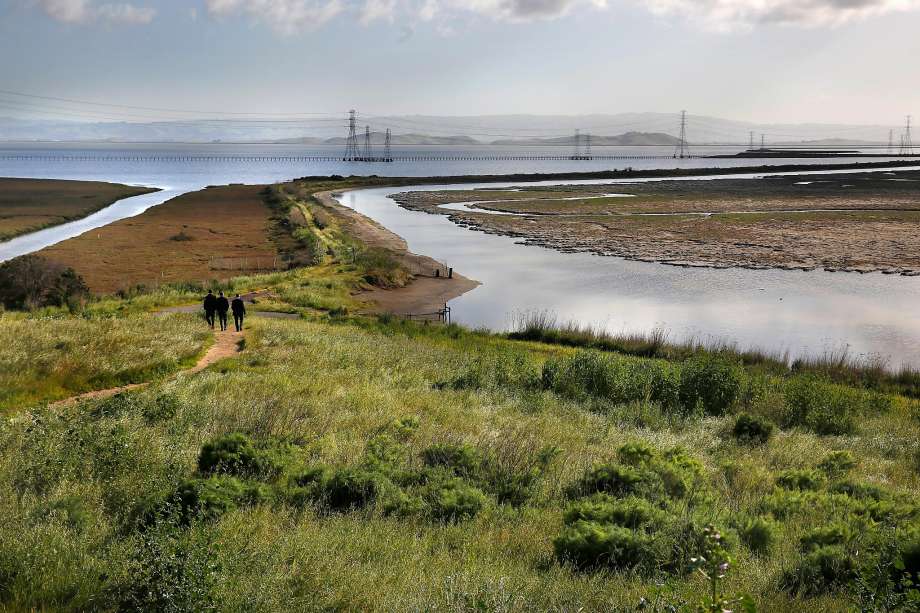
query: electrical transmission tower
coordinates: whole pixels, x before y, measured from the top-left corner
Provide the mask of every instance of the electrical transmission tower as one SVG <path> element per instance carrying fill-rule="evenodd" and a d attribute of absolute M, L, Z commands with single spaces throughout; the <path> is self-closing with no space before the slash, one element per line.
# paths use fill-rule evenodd
<path fill-rule="evenodd" d="M 385 134 L 384 149 L 383 161 L 388 162 L 392 162 L 393 160 L 391 148 L 391 131 L 388 127 Z"/>
<path fill-rule="evenodd" d="M 761 136 L 761 142 L 760 149 L 761 151 L 765 150 L 765 134 L 762 133 Z"/>
<path fill-rule="evenodd" d="M 372 151 L 370 130 L 370 126 L 365 126 L 364 143 L 364 150 L 363 161 L 372 161 Z"/>
<path fill-rule="evenodd" d="M 573 160 L 579 160 L 581 153 L 581 139 L 580 130 L 576 128 L 574 138 L 574 149 L 572 157 Z"/>
<path fill-rule="evenodd" d="M 592 159 L 591 146 L 591 133 L 587 133 L 585 139 L 586 137 L 585 152 L 585 158 L 589 160 Z"/>
<path fill-rule="evenodd" d="M 894 148 L 893 139 L 893 131 L 891 128 L 889 131 L 888 140 L 888 144 L 887 151 L 888 155 L 893 155 L 894 151 L 893 146 Z"/>
<path fill-rule="evenodd" d="M 344 161 L 357 161 L 359 157 L 357 136 L 356 132 L 357 120 L 357 114 L 355 110 L 350 110 L 348 119 L 349 133 L 346 143 L 346 147 Z"/>
<path fill-rule="evenodd" d="M 754 150 L 754 131 L 750 131 L 749 134 L 749 150 Z"/>
<path fill-rule="evenodd" d="M 686 112 L 684 109 L 681 113 L 680 134 L 679 141 L 675 149 L 674 157 L 683 159 L 684 158 L 689 157 L 689 147 L 686 138 Z"/>
<path fill-rule="evenodd" d="M 905 150 L 904 153 L 906 155 L 913 155 L 913 147 L 911 133 L 911 124 L 912 116 L 907 114 L 906 119 L 906 124 L 904 138 L 904 143 L 903 145 Z"/>

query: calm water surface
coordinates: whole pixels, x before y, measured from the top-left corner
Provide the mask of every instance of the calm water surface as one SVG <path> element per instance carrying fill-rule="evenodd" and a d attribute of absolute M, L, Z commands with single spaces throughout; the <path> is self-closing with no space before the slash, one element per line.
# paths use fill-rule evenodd
<path fill-rule="evenodd" d="M 743 348 L 756 347 L 798 355 L 818 355 L 848 347 L 852 355 L 879 355 L 887 358 L 892 369 L 905 364 L 920 366 L 920 277 L 871 274 L 732 269 L 682 268 L 586 254 L 561 253 L 540 247 L 517 244 L 511 238 L 486 234 L 455 225 L 444 216 L 404 210 L 387 197 L 396 191 L 432 187 L 370 189 L 344 193 L 341 202 L 374 219 L 406 239 L 412 251 L 427 254 L 484 284 L 450 303 L 455 322 L 501 330 L 513 327 L 515 315 L 523 311 L 550 311 L 562 319 L 594 324 L 610 331 L 646 331 L 663 326 L 673 339 L 730 340 Z M 440 186 L 434 189 L 467 189 L 471 186 Z"/>
<path fill-rule="evenodd" d="M 484 285 L 450 303 L 456 320 L 469 325 L 508 329 L 516 311 L 549 310 L 563 318 L 601 325 L 612 331 L 646 331 L 662 325 L 675 340 L 691 338 L 732 340 L 742 345 L 796 353 L 821 353 L 849 345 L 854 354 L 877 354 L 889 357 L 892 368 L 906 362 L 920 367 L 920 279 L 874 274 L 696 269 L 686 269 L 583 254 L 564 254 L 541 248 L 518 245 L 512 240 L 458 227 L 442 216 L 406 211 L 386 196 L 398 190 L 390 188 L 347 192 L 342 201 L 405 237 L 413 251 L 437 258 Z M 307 175 L 342 174 L 410 176 L 524 172 L 554 172 L 603 170 L 612 168 L 709 167 L 809 162 L 797 159 L 689 160 L 645 160 L 617 162 L 528 161 L 400 163 L 388 164 L 298 163 L 286 161 L 177 161 L 177 157 L 202 155 L 283 156 L 335 153 L 331 149 L 309 150 L 289 145 L 29 145 L 0 145 L 0 176 L 95 180 L 155 186 L 165 191 L 126 199 L 85 219 L 0 244 L 0 261 L 50 245 L 121 218 L 136 215 L 175 196 L 213 184 L 276 182 Z M 40 157 L 46 154 L 92 158 L 51 161 Z M 135 160 L 102 158 L 134 155 Z M 437 148 L 413 148 L 428 154 Z M 470 189 L 471 185 L 440 187 Z M 649 153 L 641 149 L 623 153 Z M 539 155 L 547 150 L 525 151 Z"/>

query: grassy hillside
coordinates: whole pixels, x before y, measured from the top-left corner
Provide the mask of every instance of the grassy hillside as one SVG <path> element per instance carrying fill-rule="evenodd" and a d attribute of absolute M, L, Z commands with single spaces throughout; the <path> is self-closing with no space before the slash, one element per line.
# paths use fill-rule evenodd
<path fill-rule="evenodd" d="M 289 190 L 267 194 L 279 251 L 303 260 L 301 269 L 226 281 L 224 291 L 268 289 L 251 309 L 299 313 L 300 319 L 249 318 L 242 352 L 199 373 L 170 377 L 211 341 L 201 321 L 192 315 L 153 316 L 150 310 L 197 300 L 202 287 L 178 284 L 93 300 L 80 313 L 3 314 L 0 324 L 0 397 L 7 416 L 0 424 L 0 604 L 3 610 L 296 611 L 380 610 L 495 611 L 628 611 L 815 610 L 916 611 L 920 603 L 920 407 L 914 372 L 891 377 L 849 364 L 788 367 L 781 360 L 719 348 L 667 345 L 662 337 L 619 339 L 537 318 L 526 321 L 517 335 L 497 335 L 450 326 L 412 324 L 392 317 L 361 317 L 357 288 L 399 285 L 406 274 L 390 255 L 357 242 L 304 192 Z M 144 389 L 56 408 L 42 404 L 79 391 L 136 380 L 153 381 Z"/>
<path fill-rule="evenodd" d="M 918 417 L 916 404 L 904 398 L 827 383 L 809 376 L 760 374 L 743 369 L 730 357 L 699 356 L 670 361 L 515 341 L 453 327 L 415 326 L 398 321 L 329 317 L 348 292 L 327 291 L 327 304 L 302 321 L 252 320 L 244 352 L 198 375 L 161 381 L 139 392 L 63 409 L 21 410 L 0 429 L 0 599 L 7 609 L 282 610 L 633 610 L 642 598 L 690 608 L 705 599 L 711 587 L 692 562 L 701 555 L 721 561 L 723 546 L 732 560 L 719 591 L 750 594 L 761 611 L 844 610 L 882 597 L 909 609 L 910 591 L 901 574 L 918 572 Z M 47 332 L 85 326 L 90 334 L 119 324 L 153 338 L 161 321 L 130 314 L 117 321 L 65 318 L 41 322 Z M 200 342 L 200 333 L 179 316 L 167 325 L 191 348 Z M 60 344 L 51 362 L 78 361 L 79 346 Z M 144 357 L 108 355 L 124 369 L 144 364 Z M 4 341 L 0 353 L 6 363 L 25 350 Z M 711 523 L 721 532 L 721 546 L 704 530 Z"/>

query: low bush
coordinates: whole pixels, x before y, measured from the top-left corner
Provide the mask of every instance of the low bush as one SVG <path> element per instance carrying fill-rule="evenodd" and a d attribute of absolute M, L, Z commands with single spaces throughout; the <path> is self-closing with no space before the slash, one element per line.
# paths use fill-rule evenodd
<path fill-rule="evenodd" d="M 384 476 L 375 472 L 361 469 L 345 468 L 334 472 L 318 491 L 327 505 L 334 510 L 347 511 L 366 506 L 373 503 L 386 493 L 398 489 Z"/>
<path fill-rule="evenodd" d="M 666 516 L 664 511 L 641 498 L 631 497 L 619 499 L 606 494 L 596 494 L 590 497 L 576 502 L 569 506 L 564 515 L 564 522 L 571 525 L 581 521 L 605 524 L 612 524 L 635 530 L 640 529 L 654 530 L 658 526 L 664 523 Z"/>
<path fill-rule="evenodd" d="M 0 264 L 0 305 L 8 309 L 34 309 L 47 306 L 68 306 L 74 308 L 88 298 L 89 291 L 82 278 L 72 269 L 50 261 L 38 255 L 30 254 L 11 259 Z"/>
<path fill-rule="evenodd" d="M 857 576 L 857 565 L 854 559 L 842 546 L 822 546 L 814 549 L 802 557 L 795 568 L 785 572 L 781 580 L 781 585 L 787 590 L 795 594 L 801 594 L 809 596 L 815 596 L 843 588 Z"/>
<path fill-rule="evenodd" d="M 852 540 L 854 535 L 852 530 L 847 524 L 836 522 L 828 525 L 813 529 L 800 538 L 800 546 L 803 552 L 810 552 L 822 547 L 831 546 L 845 546 Z"/>
<path fill-rule="evenodd" d="M 279 475 L 291 461 L 296 452 L 295 446 L 272 439 L 264 441 L 255 442 L 242 433 L 229 433 L 202 446 L 198 461 L 198 470 L 203 474 L 223 473 L 240 476 L 273 478 Z"/>
<path fill-rule="evenodd" d="M 881 394 L 848 388 L 828 382 L 813 376 L 797 376 L 787 382 L 785 391 L 786 405 L 782 426 L 787 427 L 801 427 L 822 435 L 849 435 L 857 432 L 857 421 L 860 416 L 887 410 L 890 405 L 890 398 Z"/>
<path fill-rule="evenodd" d="M 834 451 L 829 454 L 818 464 L 818 468 L 831 479 L 839 478 L 844 476 L 856 467 L 857 463 L 855 458 L 851 452 L 845 451 Z"/>
<path fill-rule="evenodd" d="M 758 445 L 766 443 L 772 435 L 775 427 L 773 423 L 763 418 L 746 413 L 742 413 L 737 416 L 732 432 L 733 436 L 740 442 L 746 444 Z"/>
<path fill-rule="evenodd" d="M 508 348 L 485 352 L 481 354 L 451 381 L 447 385 L 454 389 L 531 389 L 538 388 L 539 380 L 535 365 L 531 361 L 527 352 Z"/>
<path fill-rule="evenodd" d="M 578 521 L 572 525 L 565 527 L 562 532 L 553 542 L 556 557 L 562 562 L 569 563 L 581 569 L 592 569 L 600 567 L 607 567 L 617 570 L 629 570 L 633 569 L 650 570 L 655 567 L 660 557 L 660 552 L 653 538 L 641 532 L 614 525 L 605 525 L 588 521 Z"/>
<path fill-rule="evenodd" d="M 744 371 L 740 363 L 721 356 L 701 352 L 682 363 L 678 395 L 679 401 L 686 411 L 691 412 L 699 410 L 706 415 L 725 415 L 741 396 L 744 386 Z"/>
<path fill-rule="evenodd" d="M 775 523 L 767 519 L 760 517 L 746 519 L 740 522 L 737 527 L 738 536 L 745 545 L 755 554 L 762 555 L 768 554 L 776 539 L 776 527 Z"/>
<path fill-rule="evenodd" d="M 485 495 L 481 490 L 458 478 L 447 479 L 447 480 L 430 483 L 425 489 L 423 495 L 430 517 L 438 521 L 455 522 L 475 516 L 485 504 L 487 499 Z"/>
<path fill-rule="evenodd" d="M 596 351 L 579 351 L 574 356 L 549 359 L 544 365 L 541 378 L 543 387 L 564 396 L 576 399 L 597 398 L 617 404 L 648 401 L 656 402 L 669 409 L 677 406 L 678 388 L 677 371 L 673 366 L 660 362 L 630 360 L 606 355 Z"/>
<path fill-rule="evenodd" d="M 478 478 L 481 472 L 482 464 L 482 458 L 478 450 L 470 444 L 450 443 L 439 443 L 426 448 L 422 453 L 422 460 L 425 465 L 431 467 L 442 467 L 448 470 L 454 475 L 469 478 Z"/>
<path fill-rule="evenodd" d="M 676 499 L 686 498 L 699 484 L 702 471 L 701 465 L 681 448 L 674 448 L 662 454 L 645 445 L 627 444 L 620 448 L 618 455 L 620 462 L 609 462 L 596 465 L 568 488 L 568 496 L 573 497 L 587 496 L 596 493 L 604 493 L 622 497 L 633 495 L 651 500 Z"/>
<path fill-rule="evenodd" d="M 207 478 L 195 478 L 182 481 L 177 488 L 175 499 L 179 505 L 180 517 L 186 522 L 196 519 L 214 520 L 228 512 L 241 507 L 269 501 L 272 497 L 270 490 L 262 484 L 248 483 L 231 476 L 214 476 Z"/>
<path fill-rule="evenodd" d="M 792 490 L 807 490 L 812 491 L 821 489 L 825 483 L 825 476 L 816 470 L 802 470 L 794 469 L 784 471 L 777 477 L 776 481 L 777 485 L 785 489 Z"/>

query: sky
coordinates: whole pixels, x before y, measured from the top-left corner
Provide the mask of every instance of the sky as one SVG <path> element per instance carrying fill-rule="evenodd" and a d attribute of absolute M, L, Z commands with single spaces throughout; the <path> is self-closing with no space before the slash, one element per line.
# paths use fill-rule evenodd
<path fill-rule="evenodd" d="M 576 114 L 679 111 L 753 122 L 812 122 L 899 125 L 908 113 L 920 116 L 920 0 L 432 0 L 0 0 L 0 116 L 57 116 L 63 119 L 163 119 L 246 112 L 260 117 L 298 113 L 321 120 L 354 107 L 367 114 L 483 115 L 500 114 Z M 22 93 L 66 100 L 25 97 Z"/>

